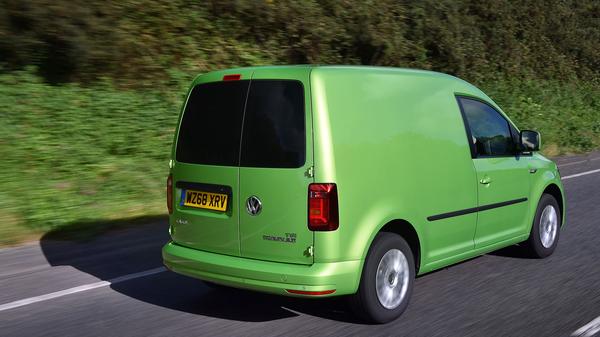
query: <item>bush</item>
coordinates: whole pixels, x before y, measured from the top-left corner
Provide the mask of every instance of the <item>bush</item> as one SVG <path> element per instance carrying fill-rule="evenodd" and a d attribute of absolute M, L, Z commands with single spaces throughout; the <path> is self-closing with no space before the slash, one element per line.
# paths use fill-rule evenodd
<path fill-rule="evenodd" d="M 346 0 L 213 0 L 207 1 L 171 0 L 85 1 L 81 0 L 0 0 L 0 152 L 3 156 L 0 166 L 0 244 L 26 238 L 28 234 L 95 220 L 164 213 L 164 185 L 174 128 L 187 84 L 197 73 L 236 66 L 297 63 L 389 65 L 429 69 L 457 75 L 481 87 L 505 110 L 520 127 L 541 130 L 545 154 L 587 151 L 600 146 L 600 2 L 594 0 L 502 1 L 450 0 L 368 0 L 359 2 Z"/>
<path fill-rule="evenodd" d="M 10 218 L 34 230 L 46 230 L 78 221 L 97 219 L 108 219 L 149 214 L 159 214 L 164 212 L 164 187 L 174 129 L 185 90 L 179 87 L 172 92 L 143 90 L 135 91 L 120 91 L 107 82 L 84 88 L 75 84 L 56 86 L 46 84 L 30 71 L 0 75 L 0 112 L 2 122 L 0 126 L 0 152 L 3 156 L 0 166 L 0 180 L 2 184 L 0 191 L 0 218 Z"/>
<path fill-rule="evenodd" d="M 331 0 L 216 0 L 199 2 L 183 0 L 76 1 L 68 0 L 0 0 L 0 58 L 8 69 L 19 69 L 26 65 L 36 65 L 47 82 L 60 83 L 75 81 L 90 82 L 106 76 L 116 79 L 121 86 L 157 86 L 170 79 L 169 68 L 195 73 L 235 66 L 290 63 L 363 64 L 418 67 L 453 74 L 480 83 L 492 74 L 566 81 L 581 79 L 597 82 L 600 63 L 600 27 L 597 21 L 600 14 L 600 2 L 593 0 L 501 1 L 451 0 L 400 1 L 394 0 L 365 1 Z"/>

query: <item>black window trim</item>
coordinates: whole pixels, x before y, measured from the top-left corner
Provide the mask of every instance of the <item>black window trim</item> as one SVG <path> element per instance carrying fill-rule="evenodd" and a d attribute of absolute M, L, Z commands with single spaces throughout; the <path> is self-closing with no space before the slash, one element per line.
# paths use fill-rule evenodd
<path fill-rule="evenodd" d="M 248 100 L 252 84 L 252 78 L 250 78 L 244 101 L 244 103 L 242 113 L 242 120 L 240 130 L 240 136 L 239 145 L 238 158 L 237 167 L 239 168 L 241 167 L 242 151 L 243 140 L 245 121 L 246 123 L 246 112 Z"/>
<path fill-rule="evenodd" d="M 501 202 L 474 207 L 455 211 L 428 216 L 427 219 L 430 222 L 458 216 L 480 212 L 497 208 L 503 207 L 520 203 L 527 201 L 529 199 L 525 197 Z"/>
<path fill-rule="evenodd" d="M 479 155 L 477 152 L 476 147 L 472 140 L 472 135 L 469 123 L 467 118 L 462 104 L 460 100 L 461 98 L 466 99 L 477 101 L 486 105 L 494 110 L 500 116 L 506 121 L 510 135 L 511 135 L 511 139 L 514 143 L 514 141 L 513 129 L 519 132 L 518 128 L 506 118 L 506 116 L 497 109 L 491 104 L 485 100 L 480 98 L 476 96 L 472 96 L 468 95 L 455 93 L 455 96 L 463 121 L 471 154 L 472 159 L 498 158 L 517 157 L 524 154 L 517 150 L 513 154 L 501 155 Z M 515 142 L 515 149 L 519 148 Z"/>

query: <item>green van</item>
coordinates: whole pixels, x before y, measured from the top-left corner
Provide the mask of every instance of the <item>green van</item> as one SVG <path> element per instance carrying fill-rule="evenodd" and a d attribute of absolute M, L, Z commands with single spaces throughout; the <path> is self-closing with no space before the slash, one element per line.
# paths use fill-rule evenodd
<path fill-rule="evenodd" d="M 539 154 L 540 138 L 537 132 L 517 129 L 497 105 L 479 89 L 456 77 L 429 71 L 376 67 L 342 66 L 283 66 L 232 69 L 203 74 L 194 80 L 181 113 L 173 147 L 167 189 L 171 241 L 163 249 L 164 264 L 173 271 L 214 284 L 298 297 L 324 297 L 348 295 L 356 312 L 368 321 L 382 323 L 395 319 L 406 309 L 416 276 L 520 242 L 536 257 L 546 257 L 554 252 L 565 217 L 565 199 L 557 165 Z"/>

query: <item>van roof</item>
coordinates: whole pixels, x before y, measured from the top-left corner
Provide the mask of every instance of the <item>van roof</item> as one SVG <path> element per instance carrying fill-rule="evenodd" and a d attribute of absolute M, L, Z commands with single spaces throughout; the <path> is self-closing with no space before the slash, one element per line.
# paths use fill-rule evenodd
<path fill-rule="evenodd" d="M 329 73 L 334 72 L 360 74 L 389 74 L 402 75 L 408 77 L 427 77 L 432 80 L 441 82 L 454 83 L 459 87 L 480 97 L 485 98 L 495 106 L 499 110 L 501 110 L 489 97 L 478 88 L 470 83 L 462 79 L 455 76 L 439 72 L 419 69 L 379 66 L 357 65 L 332 65 L 310 64 L 302 65 L 278 65 L 258 66 L 233 68 L 216 70 L 198 75 L 194 80 L 192 85 L 198 84 L 201 78 L 212 77 L 221 79 L 223 75 L 239 73 L 249 73 L 255 70 L 279 70 L 283 72 L 290 70 L 304 69 L 309 72 L 313 70 L 322 71 Z"/>
<path fill-rule="evenodd" d="M 294 68 L 318 69 L 337 70 L 343 71 L 352 70 L 367 72 L 385 72 L 410 75 L 426 75 L 434 77 L 461 79 L 451 75 L 439 72 L 427 70 L 411 68 L 405 68 L 381 66 L 357 65 L 332 65 L 310 64 L 305 64 L 303 65 L 276 65 L 256 66 L 231 68 L 213 71 L 214 72 L 222 72 L 249 71 L 261 69 L 266 69 L 271 70 L 280 69 L 282 70 Z"/>

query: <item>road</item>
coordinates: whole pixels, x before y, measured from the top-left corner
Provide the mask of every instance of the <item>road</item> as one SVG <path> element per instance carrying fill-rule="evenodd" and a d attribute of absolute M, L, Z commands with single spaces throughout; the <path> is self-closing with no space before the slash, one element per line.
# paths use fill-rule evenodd
<path fill-rule="evenodd" d="M 591 336 L 595 333 L 594 322 L 600 313 L 600 152 L 582 156 L 557 159 L 564 181 L 568 203 L 568 222 L 554 255 L 544 260 L 529 259 L 516 246 L 476 258 L 417 278 L 411 303 L 401 319 L 385 325 L 366 325 L 354 319 L 343 299 L 319 300 L 294 299 L 236 290 L 212 290 L 200 281 L 175 274 L 162 268 L 160 248 L 168 239 L 166 221 L 158 220 L 141 226 L 109 232 L 89 242 L 55 241 L 49 238 L 19 247 L 0 250 L 0 336 L 253 336 L 347 336 L 351 335 L 372 336 Z"/>

